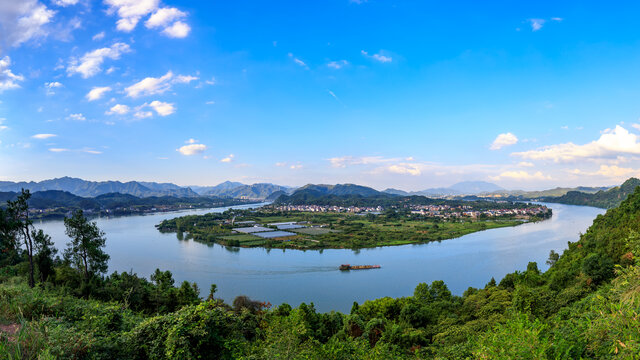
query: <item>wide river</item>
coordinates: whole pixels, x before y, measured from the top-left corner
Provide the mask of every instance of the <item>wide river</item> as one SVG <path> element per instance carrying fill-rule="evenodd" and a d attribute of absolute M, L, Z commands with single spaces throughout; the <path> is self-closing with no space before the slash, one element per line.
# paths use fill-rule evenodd
<path fill-rule="evenodd" d="M 219 297 L 230 303 L 238 295 L 247 295 L 253 299 L 270 302 L 275 305 L 285 302 L 295 306 L 303 302 L 313 302 L 319 311 L 349 311 L 353 303 L 387 296 L 398 297 L 411 295 L 417 283 L 443 279 L 453 293 L 460 295 L 469 287 L 483 287 L 493 277 L 498 281 L 507 273 L 525 269 L 529 261 L 536 261 L 541 270 L 547 270 L 546 262 L 550 249 L 559 252 L 567 248 L 567 242 L 576 240 L 604 210 L 590 207 L 555 204 L 544 204 L 553 209 L 553 217 L 549 220 L 512 227 L 488 230 L 467 235 L 459 238 L 424 244 L 354 250 L 329 249 L 320 251 L 281 250 L 257 248 L 234 248 L 178 240 L 175 234 L 161 234 L 154 226 L 163 220 L 184 215 L 224 211 L 228 208 L 209 209 L 124 217 L 96 219 L 98 226 L 107 234 L 106 251 L 110 254 L 109 271 L 132 272 L 148 277 L 156 268 L 172 271 L 177 284 L 185 280 L 198 282 L 203 297 L 207 295 L 211 283 L 217 284 Z M 63 221 L 47 221 L 34 224 L 51 235 L 58 249 L 64 249 L 69 239 L 65 235 Z M 358 264 L 380 264 L 381 269 L 344 272 L 337 269 L 343 263 Z"/>

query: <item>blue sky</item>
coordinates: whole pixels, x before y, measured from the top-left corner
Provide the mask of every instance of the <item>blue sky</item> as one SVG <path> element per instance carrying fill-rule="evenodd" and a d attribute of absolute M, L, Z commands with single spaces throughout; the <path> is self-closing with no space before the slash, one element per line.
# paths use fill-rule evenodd
<path fill-rule="evenodd" d="M 130 180 L 167 181 L 185 185 L 211 185 L 226 180 L 302 185 L 308 183 L 359 183 L 381 189 L 389 187 L 411 190 L 447 185 L 464 180 L 487 180 L 508 188 L 537 189 L 562 186 L 615 184 L 640 173 L 640 81 L 640 32 L 637 28 L 638 3 L 607 7 L 602 2 L 442 2 L 366 0 L 288 1 L 30 0 L 21 1 L 0 0 L 0 180 L 37 180 L 70 175 L 93 180 Z"/>

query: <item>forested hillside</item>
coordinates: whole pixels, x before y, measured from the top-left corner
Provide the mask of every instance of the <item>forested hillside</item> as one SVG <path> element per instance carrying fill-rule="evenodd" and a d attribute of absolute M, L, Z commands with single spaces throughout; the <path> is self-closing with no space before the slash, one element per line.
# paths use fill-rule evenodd
<path fill-rule="evenodd" d="M 551 251 L 549 258 L 550 269 L 542 274 L 536 263 L 529 263 L 526 271 L 510 273 L 501 280 L 488 279 L 484 289 L 469 288 L 462 296 L 453 295 L 442 281 L 417 284 L 413 295 L 403 298 L 383 298 L 354 304 L 349 314 L 316 312 L 312 304 L 274 306 L 240 296 L 231 305 L 215 299 L 214 285 L 207 299 L 198 299 L 194 284 L 184 283 L 176 288 L 170 273 L 158 270 L 149 281 L 132 274 L 114 274 L 107 276 L 99 269 L 87 275 L 68 249 L 68 260 L 40 261 L 48 276 L 41 277 L 40 265 L 36 265 L 36 285 L 31 289 L 27 284 L 29 269 L 26 253 L 11 247 L 11 240 L 23 240 L 11 226 L 22 219 L 10 211 L 1 213 L 0 226 L 3 242 L 0 294 L 0 357 L 34 359 L 72 358 L 81 359 L 454 359 L 525 359 L 636 358 L 640 350 L 640 324 L 637 312 L 640 301 L 640 192 L 636 191 L 619 206 L 596 218 L 592 226 L 560 255 Z M 33 255 L 40 260 L 48 257 L 37 250 Z"/>
<path fill-rule="evenodd" d="M 619 205 L 629 194 L 633 193 L 640 184 L 640 180 L 636 178 L 630 178 L 621 185 L 607 190 L 602 190 L 595 193 L 591 193 L 579 191 L 569 191 L 564 195 L 557 197 L 551 197 L 545 198 L 545 201 L 574 205 L 582 205 L 598 207 L 608 209 Z"/>

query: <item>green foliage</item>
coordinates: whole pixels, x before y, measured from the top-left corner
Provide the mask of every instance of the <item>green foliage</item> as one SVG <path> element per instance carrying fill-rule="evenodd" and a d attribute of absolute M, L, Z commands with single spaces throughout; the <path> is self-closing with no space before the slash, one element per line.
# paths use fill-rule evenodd
<path fill-rule="evenodd" d="M 64 254 L 66 259 L 70 260 L 75 267 L 83 273 L 85 282 L 87 282 L 90 276 L 102 274 L 107 271 L 107 262 L 110 256 L 103 251 L 106 241 L 104 232 L 100 230 L 95 222 L 90 222 L 84 215 L 82 210 L 76 210 L 71 218 L 66 218 L 64 221 L 66 233 L 71 239 L 67 249 Z"/>

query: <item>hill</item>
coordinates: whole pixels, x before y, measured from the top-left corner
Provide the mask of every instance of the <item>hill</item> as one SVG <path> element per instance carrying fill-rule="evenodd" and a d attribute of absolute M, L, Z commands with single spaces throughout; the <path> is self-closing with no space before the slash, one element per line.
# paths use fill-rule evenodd
<path fill-rule="evenodd" d="M 431 197 L 445 197 L 467 195 L 474 195 L 484 193 L 489 193 L 499 191 L 503 191 L 504 189 L 495 184 L 483 181 L 464 181 L 452 185 L 448 187 L 429 188 L 424 190 L 408 192 L 391 188 L 382 191 L 385 193 L 404 196 L 417 195 Z"/>
<path fill-rule="evenodd" d="M 307 204 L 324 205 L 349 206 L 363 206 L 384 201 L 398 196 L 396 195 L 388 194 L 368 187 L 351 184 L 340 184 L 334 185 L 318 184 L 308 184 L 296 190 L 290 195 L 280 195 L 274 203 L 280 204 L 303 205 Z"/>
<path fill-rule="evenodd" d="M 245 184 L 238 182 L 225 181 L 225 182 L 219 184 L 214 186 L 190 186 L 190 188 L 199 194 L 203 195 L 207 193 L 217 194 L 217 193 L 231 190 L 245 185 Z"/>
<path fill-rule="evenodd" d="M 7 192 L 18 192 L 23 188 L 32 192 L 52 190 L 66 191 L 75 195 L 85 197 L 93 197 L 109 193 L 118 193 L 134 195 L 138 197 L 161 196 L 192 197 L 196 197 L 199 195 L 189 188 L 184 188 L 174 184 L 165 183 L 141 182 L 132 181 L 128 182 L 112 181 L 102 181 L 98 182 L 68 177 L 63 177 L 37 182 L 0 182 L 0 191 Z"/>
<path fill-rule="evenodd" d="M 258 183 L 251 185 L 247 185 L 233 186 L 238 183 L 225 182 L 219 185 L 214 188 L 203 193 L 204 195 L 221 197 L 222 198 L 232 198 L 239 199 L 237 198 L 252 199 L 265 199 L 275 192 L 281 191 L 288 193 L 291 189 L 287 187 L 268 183 Z"/>
<path fill-rule="evenodd" d="M 590 193 L 582 191 L 570 191 L 561 196 L 555 197 L 547 197 L 543 199 L 546 201 L 573 205 L 581 205 L 598 207 L 608 209 L 618 206 L 623 201 L 640 186 L 640 180 L 636 178 L 630 178 L 621 185 L 607 190 L 601 190 L 594 193 Z"/>

